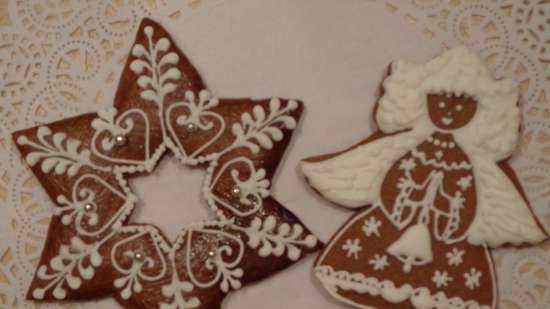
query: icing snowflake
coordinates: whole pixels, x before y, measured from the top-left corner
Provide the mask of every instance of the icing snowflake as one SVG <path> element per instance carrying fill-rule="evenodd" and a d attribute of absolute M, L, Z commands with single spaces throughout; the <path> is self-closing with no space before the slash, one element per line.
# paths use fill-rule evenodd
<path fill-rule="evenodd" d="M 411 158 L 407 159 L 403 159 L 399 167 L 400 169 L 405 171 L 407 172 L 411 172 L 416 166 L 415 160 L 414 158 Z"/>
<path fill-rule="evenodd" d="M 387 261 L 387 257 L 388 256 L 384 255 L 381 256 L 377 254 L 373 257 L 375 258 L 370 259 L 368 263 L 374 267 L 372 268 L 376 271 L 381 271 L 385 269 L 385 267 L 389 266 L 389 262 Z"/>
<path fill-rule="evenodd" d="M 362 228 L 363 231 L 366 236 L 369 237 L 373 234 L 379 237 L 381 236 L 378 229 L 379 229 L 382 224 L 381 220 L 377 220 L 374 216 L 371 216 L 367 221 L 366 219 Z"/>
<path fill-rule="evenodd" d="M 448 273 L 444 271 L 442 272 L 438 270 L 436 270 L 432 278 L 432 280 L 436 285 L 437 288 L 446 287 L 448 284 L 448 282 L 453 280 L 452 277 L 448 276 Z"/>
<path fill-rule="evenodd" d="M 349 257 L 353 257 L 354 259 L 358 259 L 358 255 L 361 250 L 362 252 L 362 248 L 360 245 L 360 240 L 356 238 L 356 239 L 351 240 L 351 239 L 346 240 L 346 242 L 342 247 L 342 249 L 346 251 L 346 255 L 349 259 Z"/>
<path fill-rule="evenodd" d="M 464 273 L 465 283 L 465 284 L 468 288 L 472 290 L 480 286 L 480 281 L 479 283 L 480 278 L 482 275 L 482 273 L 473 268 L 472 267 L 468 273 Z"/>
<path fill-rule="evenodd" d="M 448 264 L 451 266 L 459 266 L 463 261 L 464 250 L 460 250 L 455 247 L 454 246 L 451 252 L 447 252 L 446 256 L 448 260 Z"/>
<path fill-rule="evenodd" d="M 460 178 L 457 182 L 457 185 L 462 189 L 460 190 L 464 191 L 471 186 L 472 178 L 472 176 L 471 175 Z"/>

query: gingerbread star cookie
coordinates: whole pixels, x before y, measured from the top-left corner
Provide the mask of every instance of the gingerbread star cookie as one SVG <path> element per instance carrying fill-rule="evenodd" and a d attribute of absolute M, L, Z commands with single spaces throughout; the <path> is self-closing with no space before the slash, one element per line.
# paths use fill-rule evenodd
<path fill-rule="evenodd" d="M 489 247 L 541 242 L 547 236 L 533 216 L 519 182 L 513 171 L 506 162 L 517 145 L 520 125 L 520 113 L 518 105 L 518 87 L 511 80 L 494 80 L 483 63 L 475 54 L 463 47 L 457 47 L 424 64 L 399 61 L 393 63 L 381 87 L 381 95 L 373 112 L 378 130 L 364 141 L 342 152 L 310 158 L 302 162 L 301 168 L 310 185 L 325 198 L 339 205 L 358 211 L 333 237 L 316 262 L 315 273 L 329 293 L 340 301 L 362 308 L 457 309 L 495 308 L 497 301 L 495 272 Z"/>
<path fill-rule="evenodd" d="M 210 96 L 196 70 L 162 27 L 146 18 L 141 24 L 120 80 L 113 107 L 96 113 L 90 113 L 14 133 L 14 139 L 22 156 L 55 204 L 54 213 L 39 264 L 28 293 L 29 298 L 37 300 L 74 300 L 113 296 L 126 309 L 150 309 L 219 308 L 224 297 L 230 292 L 282 270 L 320 247 L 320 243 L 297 217 L 270 195 L 272 177 L 288 144 L 303 108 L 302 102 L 274 98 L 265 100 L 237 99 L 217 99 Z M 211 220 L 184 226 L 175 241 L 168 240 L 158 228 L 152 225 L 133 224 L 128 220 L 139 197 L 133 194 L 128 181 L 134 177 L 145 177 L 169 151 L 183 164 L 203 168 L 205 172 L 202 194 L 213 215 Z M 187 205 L 183 196 L 182 203 L 186 207 L 203 207 L 199 205 Z M 186 212 L 178 211 L 173 215 L 184 217 Z"/>

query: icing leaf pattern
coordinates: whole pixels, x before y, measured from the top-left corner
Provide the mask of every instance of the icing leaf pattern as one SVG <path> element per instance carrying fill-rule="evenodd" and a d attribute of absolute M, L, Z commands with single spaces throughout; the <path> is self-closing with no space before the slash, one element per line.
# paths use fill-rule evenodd
<path fill-rule="evenodd" d="M 317 239 L 312 235 L 308 235 L 302 240 L 304 230 L 302 226 L 298 224 L 290 225 L 287 223 L 282 223 L 276 229 L 277 223 L 274 216 L 269 216 L 263 220 L 257 217 L 252 220 L 250 227 L 243 229 L 248 237 L 248 244 L 251 248 L 255 249 L 259 247 L 258 254 L 263 257 L 271 255 L 282 256 L 286 250 L 288 259 L 295 261 L 300 258 L 301 252 L 297 245 L 301 245 L 312 249 L 317 243 Z"/>
<path fill-rule="evenodd" d="M 253 154 L 257 154 L 261 148 L 268 150 L 272 149 L 273 143 L 282 140 L 283 136 L 281 128 L 288 129 L 294 129 L 296 125 L 296 120 L 287 114 L 291 111 L 295 110 L 298 106 L 297 102 L 290 100 L 286 107 L 281 108 L 281 104 L 279 99 L 273 98 L 269 104 L 270 111 L 268 116 L 263 108 L 259 106 L 255 106 L 252 111 L 252 115 L 246 112 L 241 115 L 241 123 L 235 123 L 232 127 L 232 132 L 236 138 L 232 145 L 227 150 L 242 147 L 248 148 Z"/>
<path fill-rule="evenodd" d="M 57 299 L 65 299 L 66 293 L 64 282 L 70 288 L 76 290 L 82 285 L 82 279 L 87 280 L 92 279 L 95 274 L 94 268 L 99 267 L 102 263 L 102 258 L 98 251 L 100 246 L 105 240 L 91 245 L 84 243 L 79 237 L 72 237 L 70 245 L 61 245 L 59 254 L 50 260 L 49 265 L 42 265 L 38 268 L 37 275 L 38 278 L 49 281 L 45 287 L 33 289 L 32 295 L 36 299 L 43 299 L 45 292 L 53 287 L 52 295 Z M 90 263 L 83 264 L 87 259 Z"/>
<path fill-rule="evenodd" d="M 175 80 L 180 78 L 181 72 L 174 65 L 178 63 L 180 57 L 174 52 L 170 52 L 166 53 L 170 47 L 170 42 L 166 37 L 161 38 L 154 44 L 152 38 L 154 30 L 151 26 L 147 26 L 144 30 L 148 40 L 148 46 L 147 48 L 140 44 L 135 44 L 132 50 L 132 55 L 138 58 L 133 61 L 130 65 L 130 69 L 137 74 L 141 74 L 137 81 L 140 88 L 144 89 L 140 94 L 141 98 L 146 100 L 155 102 L 159 107 L 163 104 L 165 95 L 169 94 L 176 89 L 176 85 L 169 80 Z M 168 69 L 164 71 L 165 66 L 173 66 Z M 158 58 L 161 53 L 165 53 L 158 61 Z"/>
<path fill-rule="evenodd" d="M 65 132 L 59 132 L 52 135 L 51 129 L 45 126 L 40 126 L 37 131 L 37 135 L 38 143 L 31 141 L 25 136 L 20 136 L 17 140 L 17 144 L 33 147 L 36 151 L 30 152 L 25 159 L 30 166 L 34 166 L 41 160 L 40 166 L 43 173 L 48 173 L 53 172 L 58 175 L 62 175 L 66 173 L 69 177 L 75 176 L 82 167 L 86 166 L 103 171 L 109 171 L 110 167 L 101 167 L 94 164 L 90 159 L 91 153 L 87 148 L 78 152 L 82 142 L 75 139 L 68 138 Z M 52 136 L 52 142 L 48 142 L 46 138 Z"/>

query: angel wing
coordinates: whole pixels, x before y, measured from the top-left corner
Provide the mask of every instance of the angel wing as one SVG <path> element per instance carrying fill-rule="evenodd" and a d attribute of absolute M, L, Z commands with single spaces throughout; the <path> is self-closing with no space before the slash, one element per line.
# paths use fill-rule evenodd
<path fill-rule="evenodd" d="M 311 162 L 303 161 L 300 166 L 310 185 L 328 200 L 345 207 L 356 208 L 377 202 L 380 196 L 380 188 L 386 174 L 393 164 L 402 156 L 409 151 L 425 138 L 426 134 L 414 130 L 395 135 L 383 137 L 354 148 L 329 159 L 317 162 Z"/>
<path fill-rule="evenodd" d="M 544 240 L 547 236 L 538 225 L 526 202 L 510 179 L 493 161 L 474 156 L 470 158 L 473 164 L 477 195 L 477 211 L 476 216 L 467 234 L 467 240 L 474 245 L 481 245 L 486 244 L 491 247 L 496 247 L 507 243 L 517 245 L 524 243 L 536 243 Z"/>

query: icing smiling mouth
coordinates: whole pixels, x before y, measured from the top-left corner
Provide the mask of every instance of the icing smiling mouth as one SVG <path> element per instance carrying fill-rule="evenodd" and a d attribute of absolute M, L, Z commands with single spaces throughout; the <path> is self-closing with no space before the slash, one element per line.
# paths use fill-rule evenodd
<path fill-rule="evenodd" d="M 450 117 L 442 117 L 441 122 L 442 120 L 442 123 L 448 126 L 449 125 L 453 122 L 454 119 Z"/>

